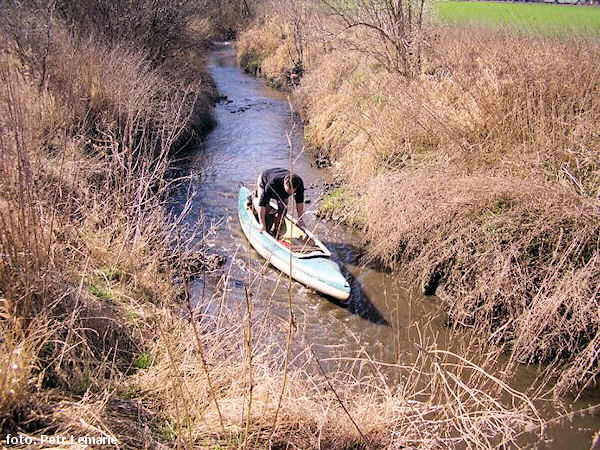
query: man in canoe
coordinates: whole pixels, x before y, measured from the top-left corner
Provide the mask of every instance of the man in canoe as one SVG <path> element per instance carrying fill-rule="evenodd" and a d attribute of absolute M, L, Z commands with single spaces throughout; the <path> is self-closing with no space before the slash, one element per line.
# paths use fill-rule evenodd
<path fill-rule="evenodd" d="M 304 186 L 302 178 L 296 174 L 292 174 L 289 170 L 281 168 L 272 168 L 264 171 L 258 176 L 257 183 L 256 194 L 259 208 L 258 213 L 261 227 L 260 232 L 266 230 L 272 234 L 276 235 L 280 227 L 281 222 L 287 211 L 288 200 L 291 195 L 294 195 L 298 217 L 298 224 L 304 229 L 304 223 L 302 219 L 304 211 Z M 277 210 L 270 206 L 270 200 L 275 200 L 277 204 Z"/>

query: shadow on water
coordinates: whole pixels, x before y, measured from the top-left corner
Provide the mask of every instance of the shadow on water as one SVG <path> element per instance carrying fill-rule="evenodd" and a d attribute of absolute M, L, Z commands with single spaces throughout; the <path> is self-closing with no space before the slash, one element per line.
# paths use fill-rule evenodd
<path fill-rule="evenodd" d="M 351 290 L 350 297 L 344 302 L 328 296 L 325 296 L 329 301 L 338 306 L 345 308 L 351 313 L 356 315 L 376 325 L 390 326 L 390 324 L 369 298 L 362 287 L 360 281 L 347 270 L 346 264 L 356 264 L 361 258 L 362 251 L 351 244 L 343 243 L 328 243 L 326 244 L 332 253 L 332 258 L 340 267 L 344 275 L 350 284 Z M 378 270 L 379 268 L 375 266 L 370 266 L 371 269 Z"/>
<path fill-rule="evenodd" d="M 345 301 L 341 301 L 335 298 L 322 294 L 321 296 L 337 306 L 347 309 L 347 311 L 358 316 L 365 320 L 377 325 L 390 326 L 390 324 L 376 307 L 365 293 L 357 279 L 345 270 L 343 268 L 342 271 L 349 282 L 351 287 L 351 293 L 349 298 Z"/>

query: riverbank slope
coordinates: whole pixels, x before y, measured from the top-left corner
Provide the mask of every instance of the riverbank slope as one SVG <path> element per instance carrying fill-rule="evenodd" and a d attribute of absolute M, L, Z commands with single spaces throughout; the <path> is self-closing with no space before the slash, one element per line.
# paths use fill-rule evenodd
<path fill-rule="evenodd" d="M 369 2 L 362 2 L 364 9 L 308 8 L 271 10 L 238 39 L 238 60 L 250 71 L 291 90 L 305 121 L 305 138 L 320 158 L 328 158 L 342 186 L 326 199 L 326 212 L 360 229 L 370 250 L 367 259 L 375 258 L 419 281 L 424 293 L 437 295 L 446 303 L 453 326 L 473 328 L 510 352 L 509 367 L 531 362 L 553 363 L 557 395 L 575 393 L 594 382 L 598 360 L 600 321 L 597 311 L 600 276 L 600 161 L 599 44 L 597 40 L 563 36 L 555 37 L 501 30 L 436 25 L 432 18 L 406 24 L 404 41 L 384 27 L 389 17 L 368 8 Z"/>
<path fill-rule="evenodd" d="M 140 401 L 140 386 L 131 381 L 137 372 L 157 363 L 151 346 L 164 345 L 165 327 L 177 325 L 182 285 L 173 276 L 183 273 L 190 252 L 178 246 L 175 222 L 169 218 L 165 204 L 173 161 L 186 148 L 198 142 L 211 126 L 216 90 L 203 66 L 212 27 L 207 15 L 193 5 L 174 2 L 132 4 L 98 1 L 92 2 L 3 2 L 0 8 L 0 412 L 2 444 L 14 444 L 3 439 L 10 435 L 25 447 L 42 444 L 39 436 L 115 437 L 122 447 L 139 448 L 170 441 L 155 405 Z"/>

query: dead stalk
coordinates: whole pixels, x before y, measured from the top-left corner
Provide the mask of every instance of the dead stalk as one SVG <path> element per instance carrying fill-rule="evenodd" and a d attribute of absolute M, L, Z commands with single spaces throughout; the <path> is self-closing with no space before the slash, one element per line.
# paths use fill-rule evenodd
<path fill-rule="evenodd" d="M 247 448 L 248 444 L 250 424 L 251 423 L 252 399 L 254 383 L 253 374 L 253 339 L 252 335 L 253 317 L 252 310 L 253 312 L 253 305 L 246 287 L 244 289 L 247 311 L 247 327 L 245 339 L 247 355 L 248 373 L 248 381 L 249 385 L 248 390 L 248 406 L 246 418 L 246 422 L 244 440 L 244 448 Z"/>

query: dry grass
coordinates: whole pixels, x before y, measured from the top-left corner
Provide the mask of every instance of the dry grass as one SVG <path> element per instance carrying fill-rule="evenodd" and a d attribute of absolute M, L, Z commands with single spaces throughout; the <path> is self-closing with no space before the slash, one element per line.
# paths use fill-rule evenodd
<path fill-rule="evenodd" d="M 280 89 L 288 90 L 298 85 L 306 67 L 310 65 L 315 55 L 321 51 L 322 44 L 315 42 L 311 37 L 317 24 L 317 17 L 312 9 L 306 9 L 301 2 L 296 3 L 285 0 L 273 0 L 262 3 L 262 11 L 279 11 L 277 15 L 262 15 L 257 12 L 257 19 L 237 38 L 236 47 L 238 64 L 250 73 L 264 77 L 270 84 Z"/>
<path fill-rule="evenodd" d="M 396 448 L 400 446 L 489 448 L 517 444 L 518 434 L 539 433 L 544 425 L 529 399 L 489 373 L 498 351 L 473 360 L 437 349 L 428 342 L 418 342 L 416 359 L 404 365 L 391 365 L 385 370 L 365 352 L 342 359 L 329 358 L 323 373 L 304 330 L 271 318 L 268 312 L 253 312 L 253 305 L 270 300 L 251 288 L 245 304 L 227 300 L 229 279 L 224 275 L 219 293 L 190 310 L 188 289 L 192 268 L 191 243 L 202 248 L 205 237 L 188 236 L 176 220 L 169 223 L 164 204 L 172 152 L 190 137 L 190 129 L 208 119 L 194 103 L 207 86 L 187 85 L 195 60 L 178 72 L 171 36 L 165 62 L 156 51 L 166 40 L 142 40 L 148 48 L 131 49 L 117 27 L 110 39 L 83 38 L 65 29 L 58 13 L 53 21 L 51 46 L 43 45 L 46 10 L 27 2 L 3 5 L 0 63 L 0 255 L 0 390 L 0 432 L 35 436 L 54 433 L 118 438 L 120 448 L 203 447 Z M 288 330 L 294 331 L 289 351 L 278 343 Z M 341 171 L 345 162 L 341 146 L 336 151 Z M 249 287 L 261 282 L 249 273 Z M 476 193 L 476 182 L 461 183 Z M 363 187 L 370 188 L 370 177 L 362 176 Z M 205 22 L 191 22 L 195 29 L 204 29 Z M 386 186 L 400 182 L 396 172 Z M 290 369 L 281 368 L 288 355 Z M 179 49 L 186 59 L 190 49 Z M 405 238 L 395 234 L 395 245 Z M 388 248 L 391 259 L 398 248 Z M 44 70 L 37 63 L 45 59 Z"/>
<path fill-rule="evenodd" d="M 336 194 L 337 215 L 360 228 L 371 248 L 369 256 L 383 261 L 420 280 L 426 293 L 436 293 L 447 303 L 454 325 L 475 327 L 499 345 L 509 344 L 512 363 L 556 361 L 557 395 L 582 388 L 595 379 L 598 365 L 598 305 L 600 221 L 598 197 L 600 190 L 599 126 L 600 46 L 596 41 L 571 38 L 553 39 L 471 29 L 445 28 L 427 30 L 420 76 L 410 79 L 391 73 L 364 52 L 352 53 L 339 41 L 331 42 L 314 56 L 299 88 L 294 91 L 306 121 L 305 136 L 315 149 L 332 157 L 334 173 L 345 183 Z M 319 42 L 319 34 L 312 34 L 312 42 Z"/>
<path fill-rule="evenodd" d="M 293 46 L 293 39 L 290 27 L 285 23 L 278 22 L 274 20 L 266 20 L 262 23 L 255 25 L 241 35 L 236 44 L 238 62 L 246 71 L 256 75 L 264 76 L 269 82 L 278 87 L 284 87 L 289 85 L 289 74 L 294 67 L 294 63 L 291 53 Z"/>
<path fill-rule="evenodd" d="M 248 448 L 278 448 L 292 445 L 299 448 L 343 448 L 452 447 L 464 445 L 474 448 L 491 448 L 500 444 L 511 445 L 519 433 L 539 432 L 543 424 L 530 400 L 478 366 L 451 353 L 440 351 L 427 343 L 419 343 L 415 362 L 405 365 L 381 365 L 365 352 L 338 358 L 334 355 L 320 362 L 304 329 L 300 325 L 294 332 L 290 367 L 286 382 L 282 368 L 285 351 L 285 324 L 271 316 L 272 312 L 263 308 L 251 313 L 254 319 L 252 338 L 245 328 L 254 304 L 263 305 L 269 301 L 268 294 L 250 296 L 246 306 L 227 298 L 230 280 L 224 275 L 220 292 L 198 304 L 191 316 L 198 320 L 203 352 L 209 372 L 205 370 L 198 358 L 199 348 L 192 325 L 161 313 L 156 322 L 169 338 L 156 343 L 151 350 L 157 363 L 134 378 L 143 399 L 159 406 L 171 428 L 173 440 L 202 447 L 229 446 Z M 210 393 L 216 393 L 218 411 Z M 255 284 L 253 277 L 262 275 L 251 274 L 250 286 Z M 248 365 L 249 351 L 252 355 L 252 367 Z M 486 355 L 490 365 L 494 356 Z M 327 367 L 321 374 L 319 367 Z"/>
<path fill-rule="evenodd" d="M 143 304 L 171 304 L 179 288 L 172 282 L 171 263 L 172 226 L 168 223 L 164 200 L 170 185 L 165 175 L 171 164 L 170 156 L 210 121 L 208 99 L 212 89 L 202 80 L 189 85 L 186 71 L 175 71 L 172 58 L 161 67 L 149 59 L 149 49 L 135 48 L 123 40 L 110 46 L 98 35 L 95 39 L 78 35 L 62 25 L 64 17 L 56 12 L 51 19 L 51 45 L 42 45 L 47 12 L 32 2 L 3 4 L 0 34 L 0 256 L 0 344 L 2 348 L 0 418 L 2 433 L 52 432 L 77 429 L 80 434 L 98 433 L 85 424 L 93 417 L 98 428 L 110 416 L 119 417 L 115 388 L 134 370 L 154 334 L 136 320 Z M 122 418 L 129 430 L 135 429 L 135 416 Z M 187 51 L 203 51 L 198 38 Z M 137 405 L 124 403 L 126 409 Z"/>

